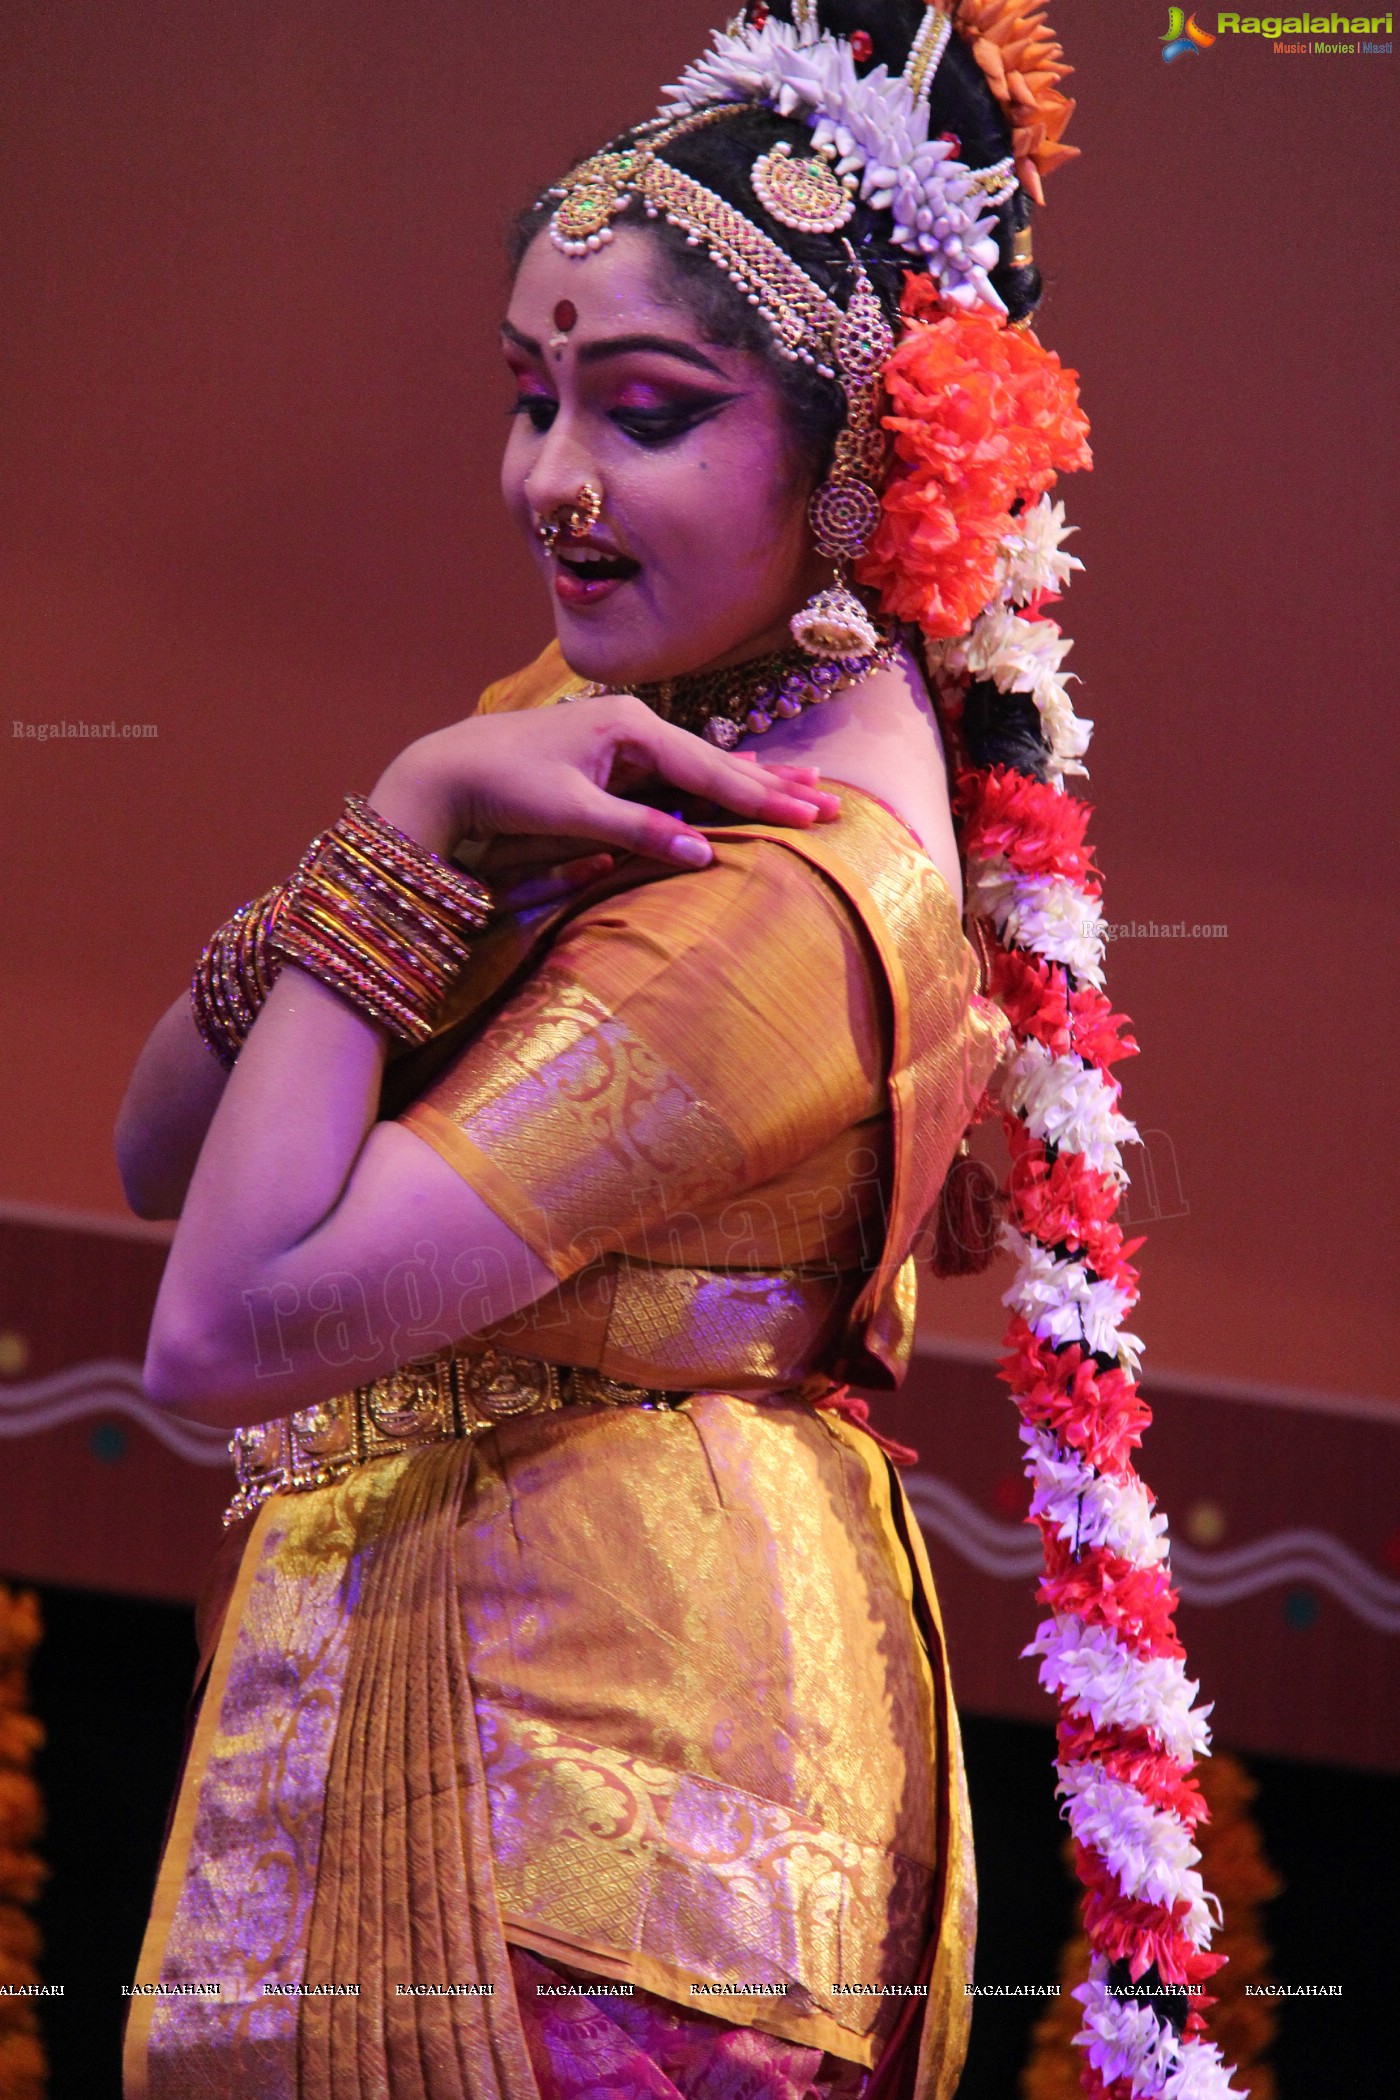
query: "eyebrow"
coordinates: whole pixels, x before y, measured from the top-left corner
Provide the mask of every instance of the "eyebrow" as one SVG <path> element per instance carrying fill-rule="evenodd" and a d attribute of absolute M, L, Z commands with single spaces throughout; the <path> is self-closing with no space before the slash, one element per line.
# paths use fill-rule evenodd
<path fill-rule="evenodd" d="M 638 333 L 593 342 L 580 347 L 579 362 L 591 365 L 624 355 L 648 352 L 667 356 L 723 378 L 727 376 L 717 364 L 692 345 L 662 335 Z M 507 320 L 501 324 L 501 333 L 510 342 L 533 356 L 540 356 L 541 346 L 538 340 L 529 337 Z"/>

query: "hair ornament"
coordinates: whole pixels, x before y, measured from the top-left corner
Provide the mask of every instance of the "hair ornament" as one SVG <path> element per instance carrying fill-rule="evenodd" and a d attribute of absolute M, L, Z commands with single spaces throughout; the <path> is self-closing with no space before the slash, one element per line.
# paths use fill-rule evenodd
<path fill-rule="evenodd" d="M 903 74 L 903 78 L 917 102 L 927 100 L 929 88 L 940 64 L 952 32 L 951 17 L 932 0 L 928 0 L 924 21 L 914 40 Z"/>
<path fill-rule="evenodd" d="M 986 208 L 995 209 L 1009 200 L 1019 185 L 1013 157 L 1008 156 L 1002 160 L 972 172 L 968 186 L 968 193 L 978 195 Z"/>
<path fill-rule="evenodd" d="M 624 208 L 631 191 L 630 179 L 637 156 L 630 153 L 603 153 L 591 157 L 573 170 L 559 192 L 560 200 L 550 222 L 550 236 L 556 247 L 569 254 L 580 257 L 613 239 L 611 220 Z"/>
<path fill-rule="evenodd" d="M 834 233 L 848 223 L 856 207 L 854 177 L 838 178 L 827 158 L 794 159 L 789 142 L 781 140 L 754 162 L 750 178 L 755 195 L 769 216 L 793 230 L 810 234 Z"/>
<path fill-rule="evenodd" d="M 582 258 L 613 238 L 612 222 L 638 197 L 648 217 L 664 216 L 694 246 L 707 248 L 711 259 L 768 323 L 779 355 L 810 365 L 825 378 L 839 378 L 832 351 L 843 312 L 821 286 L 747 216 L 703 184 L 658 157 L 659 149 L 677 136 L 730 113 L 733 105 L 717 105 L 674 123 L 644 127 L 635 144 L 592 156 L 546 194 L 559 200 L 549 222 L 549 238 L 563 253 Z"/>
<path fill-rule="evenodd" d="M 930 139 L 927 89 L 934 72 L 932 49 L 916 94 L 907 77 L 892 77 L 882 63 L 861 76 L 849 41 L 826 33 L 809 41 L 793 26 L 768 16 L 760 25 L 744 25 L 715 35 L 711 49 L 667 89 L 662 115 L 668 118 L 719 104 L 767 103 L 781 114 L 813 124 L 813 145 L 836 149 L 836 174 L 858 176 L 860 197 L 877 210 L 889 210 L 894 220 L 893 243 L 926 265 L 947 301 L 965 310 L 981 305 L 1005 311 L 988 275 L 999 262 L 993 222 L 979 215 L 987 206 L 971 171 L 943 138 Z M 940 32 L 939 57 L 948 38 Z"/>
<path fill-rule="evenodd" d="M 1032 336 L 1001 324 L 994 316 L 946 312 L 925 277 L 912 274 L 906 280 L 901 341 L 882 368 L 889 405 L 882 424 L 893 444 L 893 459 L 885 476 L 881 519 L 856 572 L 861 583 L 879 592 L 882 611 L 920 627 L 931 642 L 965 636 L 982 611 L 999 599 L 1003 548 L 1028 529 L 1023 513 L 1064 473 L 1089 467 L 1088 426 L 1078 401 L 1077 375 Z"/>
<path fill-rule="evenodd" d="M 1065 63 L 1062 47 L 1046 24 L 1043 0 L 957 0 L 955 20 L 1011 127 L 1017 176 L 1023 188 L 1039 204 L 1045 203 L 1041 178 L 1077 154 L 1079 149 L 1061 143 L 1063 133 L 1076 104 L 1059 91 L 1059 82 L 1073 70 Z"/>

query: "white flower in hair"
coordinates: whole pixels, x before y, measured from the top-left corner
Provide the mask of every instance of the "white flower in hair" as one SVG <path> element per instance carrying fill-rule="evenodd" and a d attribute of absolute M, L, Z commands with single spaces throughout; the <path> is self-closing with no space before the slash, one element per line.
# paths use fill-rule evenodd
<path fill-rule="evenodd" d="M 1004 605 L 993 605 L 976 621 L 959 652 L 973 677 L 991 680 L 1002 691 L 1026 691 L 1035 694 L 1039 688 L 1060 676 L 1060 668 L 1073 643 L 1049 619 L 1026 620 Z"/>
<path fill-rule="evenodd" d="M 1120 1089 L 1117 1082 L 1075 1057 L 1060 1057 L 1034 1038 L 1026 1040 L 1004 1068 L 999 1091 L 1003 1104 L 1023 1116 L 1033 1134 L 1063 1150 L 1082 1153 L 1089 1164 L 1125 1183 L 1127 1179 L 1118 1147 L 1141 1140 L 1135 1125 L 1119 1112 Z"/>
<path fill-rule="evenodd" d="M 1105 2084 L 1112 2085 L 1126 2077 L 1139 2100 L 1160 2100 L 1178 2060 L 1177 2038 L 1170 2027 L 1159 2021 L 1151 2006 L 1111 1996 L 1101 1982 L 1094 1986 L 1082 1986 L 1075 1994 L 1085 2003 L 1085 2044 L 1087 2057 Z"/>
<path fill-rule="evenodd" d="M 1162 2100 L 1239 2100 L 1240 2089 L 1231 2084 L 1229 2071 L 1217 2046 L 1198 2037 L 1182 2039 L 1177 2046 L 1177 2065 L 1162 2085 Z"/>
<path fill-rule="evenodd" d="M 1002 543 L 1001 594 L 1011 605 L 1023 605 L 1041 593 L 1058 593 L 1067 585 L 1073 572 L 1084 569 L 1080 559 L 1062 551 L 1063 540 L 1079 528 L 1065 524 L 1065 505 L 1044 495 L 1017 519 L 1015 528 Z"/>
<path fill-rule="evenodd" d="M 1061 1452 L 1049 1432 L 1022 1424 L 1020 1438 L 1028 1453 L 1027 1468 L 1035 1488 L 1029 1515 L 1050 1523 L 1059 1537 L 1076 1548 L 1104 1545 L 1142 1569 L 1166 1562 L 1169 1553 L 1166 1517 L 1155 1510 L 1151 1496 L 1136 1475 L 1121 1481 L 1095 1472 L 1077 1452 Z"/>
<path fill-rule="evenodd" d="M 1067 775 L 1087 776 L 1081 761 L 1091 741 L 1093 721 L 1076 716 L 1068 695 L 1067 681 L 1076 675 L 1060 668 L 1073 643 L 1048 619 L 1025 620 L 1002 602 L 982 613 L 968 634 L 943 645 L 940 663 L 949 671 L 992 681 L 1001 692 L 1027 691 L 1037 707 L 1048 752 L 1050 774 L 1057 784 Z M 1082 566 L 1072 557 L 1062 556 L 1058 559 Z"/>
<path fill-rule="evenodd" d="M 1083 1263 L 1052 1255 L 1003 1222 L 999 1235 L 1000 1245 L 1019 1259 L 1017 1273 L 1001 1302 L 1022 1316 L 1038 1337 L 1061 1346 L 1079 1342 L 1093 1352 L 1121 1360 L 1123 1344 L 1137 1345 L 1137 1337 L 1121 1332 L 1121 1323 L 1136 1297 L 1110 1282 L 1091 1277 Z"/>
<path fill-rule="evenodd" d="M 1034 695 L 1047 747 L 1048 771 L 1055 784 L 1060 785 L 1066 776 L 1088 777 L 1088 769 L 1081 762 L 1092 738 L 1093 720 L 1076 716 L 1062 680 L 1048 680 Z"/>
<path fill-rule="evenodd" d="M 792 26 L 770 17 L 760 26 L 715 33 L 713 47 L 666 90 L 661 115 L 672 116 L 722 101 L 765 101 L 785 116 L 799 115 L 813 123 L 813 146 L 835 149 L 838 173 L 860 175 L 860 196 L 874 208 L 890 210 L 895 222 L 893 242 L 923 258 L 946 299 L 965 309 L 981 304 L 1006 311 L 987 274 L 999 261 L 992 219 L 980 217 L 976 177 L 944 139 L 928 139 L 929 107 L 882 64 L 860 77 L 848 42 L 824 32 L 809 42 Z"/>
<path fill-rule="evenodd" d="M 1198 1948 L 1209 1947 L 1214 1928 L 1212 1905 L 1196 1867 L 1201 1855 L 1184 1823 L 1172 1812 L 1152 1805 L 1130 1784 L 1110 1777 L 1092 1764 L 1060 1764 L 1057 1792 L 1065 1799 L 1067 1819 L 1075 1839 L 1099 1852 L 1126 1896 L 1171 1907 L 1184 1903 L 1178 1925 Z"/>
<path fill-rule="evenodd" d="M 1240 2100 L 1216 2045 L 1197 2038 L 1179 2038 L 1170 2026 L 1160 2021 L 1150 2006 L 1110 1995 L 1100 1974 L 1071 1993 L 1085 2006 L 1084 2034 L 1079 2039 L 1104 2085 L 1128 2078 L 1136 2100 Z"/>

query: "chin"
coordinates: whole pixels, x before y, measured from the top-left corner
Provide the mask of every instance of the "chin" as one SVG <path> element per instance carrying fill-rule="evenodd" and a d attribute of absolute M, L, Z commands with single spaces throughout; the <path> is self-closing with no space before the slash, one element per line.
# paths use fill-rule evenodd
<path fill-rule="evenodd" d="M 698 636 L 692 624 L 682 633 L 641 632 L 623 620 L 582 617 L 555 603 L 556 636 L 567 664 L 577 675 L 608 688 L 627 688 L 681 676 L 705 667 L 743 647 L 748 623 L 736 622 L 738 631 L 731 635 L 708 632 Z"/>
<path fill-rule="evenodd" d="M 692 666 L 694 648 L 684 640 L 640 635 L 621 624 L 571 615 L 567 609 L 556 607 L 556 632 L 560 648 L 570 669 L 581 677 L 609 688 L 629 687 L 670 677 Z"/>

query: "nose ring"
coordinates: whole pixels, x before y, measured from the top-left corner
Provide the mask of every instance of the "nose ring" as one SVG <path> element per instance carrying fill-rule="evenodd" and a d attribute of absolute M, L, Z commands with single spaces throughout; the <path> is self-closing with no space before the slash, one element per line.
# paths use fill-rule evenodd
<path fill-rule="evenodd" d="M 566 499 L 538 517 L 534 526 L 535 536 L 547 552 L 552 552 L 561 537 L 579 538 L 598 523 L 602 513 L 603 497 L 601 489 L 588 481 L 579 487 L 572 499 Z"/>

